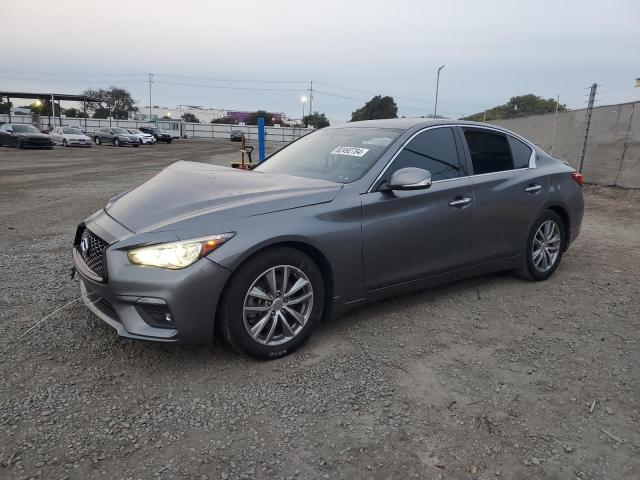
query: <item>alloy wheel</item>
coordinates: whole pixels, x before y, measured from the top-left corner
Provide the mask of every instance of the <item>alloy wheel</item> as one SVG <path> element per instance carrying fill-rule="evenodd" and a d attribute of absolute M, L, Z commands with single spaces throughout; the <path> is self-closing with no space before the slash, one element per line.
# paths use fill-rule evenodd
<path fill-rule="evenodd" d="M 120 142 L 119 139 L 115 138 L 117 139 L 114 139 L 114 146 L 118 147 L 120 146 Z"/>
<path fill-rule="evenodd" d="M 540 272 L 546 272 L 554 267 L 559 257 L 561 242 L 561 235 L 557 223 L 552 220 L 547 220 L 539 226 L 534 237 L 532 248 L 532 258 L 535 268 Z"/>
<path fill-rule="evenodd" d="M 243 312 L 243 320 L 246 331 L 254 341 L 262 345 L 271 346 L 281 345 L 288 342 L 303 330 L 311 314 L 313 307 L 313 289 L 310 281 L 306 274 L 300 269 L 290 265 L 280 265 L 271 268 L 261 274 L 251 285 L 244 299 Z"/>

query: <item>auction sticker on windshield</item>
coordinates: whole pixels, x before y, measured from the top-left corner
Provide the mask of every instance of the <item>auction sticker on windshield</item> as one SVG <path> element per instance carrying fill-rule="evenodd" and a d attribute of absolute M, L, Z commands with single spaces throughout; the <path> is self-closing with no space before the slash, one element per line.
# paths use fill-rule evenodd
<path fill-rule="evenodd" d="M 358 147 L 339 146 L 329 153 L 335 155 L 344 155 L 360 157 L 364 156 L 370 149 Z"/>

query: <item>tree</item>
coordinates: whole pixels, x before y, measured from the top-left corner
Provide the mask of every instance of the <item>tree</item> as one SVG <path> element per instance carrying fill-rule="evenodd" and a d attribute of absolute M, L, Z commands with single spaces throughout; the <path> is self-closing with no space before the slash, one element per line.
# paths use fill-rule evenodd
<path fill-rule="evenodd" d="M 193 123 L 200 123 L 200 121 L 197 117 L 197 116 L 192 113 L 188 112 L 186 113 L 184 113 L 181 118 L 186 122 Z"/>
<path fill-rule="evenodd" d="M 222 116 L 224 117 L 220 117 L 212 119 L 210 123 L 215 124 L 227 124 L 232 125 L 236 124 L 236 120 L 232 117 L 226 116 Z"/>
<path fill-rule="evenodd" d="M 376 119 L 380 119 L 397 118 L 397 112 L 398 108 L 393 98 L 394 97 L 386 96 L 376 95 L 362 107 L 351 114 L 351 122 L 356 121 Z"/>
<path fill-rule="evenodd" d="M 485 121 L 522 117 L 555 112 L 557 100 L 551 98 L 546 100 L 540 96 L 532 94 L 523 95 L 513 97 L 506 103 L 463 118 L 465 120 L 480 121 L 487 120 Z M 566 105 L 562 104 L 558 104 L 558 111 L 567 111 Z"/>
<path fill-rule="evenodd" d="M 127 119 L 138 110 L 130 93 L 125 89 L 113 86 L 108 89 L 88 89 L 83 92 L 83 95 L 96 99 L 96 101 L 88 101 L 86 105 L 88 110 L 94 118 L 108 118 L 110 113 L 112 118 L 119 119 Z"/>
<path fill-rule="evenodd" d="M 63 110 L 65 116 L 69 118 L 84 118 L 89 116 L 82 111 L 72 107 Z"/>
<path fill-rule="evenodd" d="M 12 106 L 12 102 L 7 102 L 0 99 L 0 114 L 6 114 L 10 113 L 10 110 Z"/>
<path fill-rule="evenodd" d="M 43 116 L 51 116 L 52 109 L 51 106 L 51 98 L 38 99 L 40 100 L 35 101 L 29 106 L 33 114 L 34 113 L 39 114 Z M 56 102 L 55 107 L 55 115 L 58 116 L 60 115 L 60 107 Z"/>
<path fill-rule="evenodd" d="M 317 129 L 326 127 L 330 125 L 329 121 L 324 113 L 320 114 L 318 111 L 314 111 L 311 115 L 306 115 L 303 119 L 303 125 L 311 126 Z"/>
<path fill-rule="evenodd" d="M 258 110 L 250 113 L 245 123 L 248 125 L 257 125 L 258 117 L 264 117 L 265 126 L 273 126 L 274 122 L 273 121 L 273 114 L 264 110 Z"/>

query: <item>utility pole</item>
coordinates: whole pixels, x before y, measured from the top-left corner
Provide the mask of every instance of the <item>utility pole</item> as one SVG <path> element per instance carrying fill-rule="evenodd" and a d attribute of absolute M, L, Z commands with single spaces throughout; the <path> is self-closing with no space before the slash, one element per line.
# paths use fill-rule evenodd
<path fill-rule="evenodd" d="M 435 96 L 434 116 L 435 119 L 437 116 L 438 93 L 439 89 L 439 79 L 441 70 L 446 66 L 444 65 L 443 65 L 438 68 L 437 73 L 436 93 Z"/>
<path fill-rule="evenodd" d="M 597 83 L 593 83 L 590 88 L 590 92 L 589 97 L 586 115 L 585 124 L 584 136 L 579 160 L 578 171 L 582 174 L 586 152 L 591 121 L 592 119 L 592 114 L 598 85 Z"/>
<path fill-rule="evenodd" d="M 552 153 L 555 141 L 556 132 L 557 126 L 558 113 L 559 105 L 559 92 L 557 95 L 555 113 L 554 119 L 553 130 L 552 139 L 549 153 Z"/>
<path fill-rule="evenodd" d="M 312 108 L 313 98 L 313 81 L 310 81 L 309 98 L 309 114 L 310 116 L 313 112 Z"/>
<path fill-rule="evenodd" d="M 152 94 L 153 74 L 149 72 L 149 121 L 153 120 L 152 119 L 152 98 L 151 94 Z"/>

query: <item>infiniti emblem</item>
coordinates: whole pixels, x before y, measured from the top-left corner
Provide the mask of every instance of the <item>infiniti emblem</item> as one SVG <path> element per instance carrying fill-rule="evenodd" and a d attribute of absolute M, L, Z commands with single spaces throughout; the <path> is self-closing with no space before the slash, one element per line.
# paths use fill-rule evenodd
<path fill-rule="evenodd" d="M 83 255 L 86 255 L 90 247 L 90 241 L 89 237 L 83 237 L 80 243 L 80 248 Z"/>

